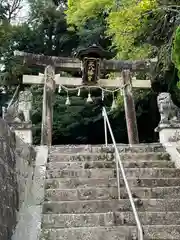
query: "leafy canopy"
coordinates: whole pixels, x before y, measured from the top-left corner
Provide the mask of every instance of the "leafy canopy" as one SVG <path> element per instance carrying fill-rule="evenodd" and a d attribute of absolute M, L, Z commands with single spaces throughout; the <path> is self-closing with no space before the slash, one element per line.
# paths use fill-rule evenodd
<path fill-rule="evenodd" d="M 172 59 L 174 64 L 178 71 L 178 75 L 180 79 L 180 25 L 176 30 L 173 43 L 172 55 Z"/>
<path fill-rule="evenodd" d="M 140 1 L 134 0 L 122 0 L 120 6 L 117 5 L 117 1 L 107 0 L 79 0 L 75 1 L 69 0 L 68 4 L 67 17 L 69 24 L 74 24 L 79 27 L 87 21 L 88 19 L 95 18 L 99 15 L 100 12 L 103 12 L 107 22 L 108 27 L 107 31 L 107 35 L 112 37 L 113 44 L 116 48 L 118 53 L 117 57 L 124 59 L 140 59 L 148 56 L 151 51 L 151 45 L 147 43 L 137 42 L 136 40 L 143 32 L 147 22 L 149 14 L 147 14 L 158 7 L 157 0 L 144 0 Z"/>

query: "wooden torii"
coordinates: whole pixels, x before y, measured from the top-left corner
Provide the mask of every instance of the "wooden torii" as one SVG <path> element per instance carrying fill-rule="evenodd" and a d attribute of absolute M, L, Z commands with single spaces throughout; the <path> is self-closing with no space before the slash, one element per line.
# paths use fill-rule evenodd
<path fill-rule="evenodd" d="M 70 58 L 49 56 L 27 53 L 25 52 L 15 51 L 13 54 L 23 60 L 23 62 L 29 66 L 33 66 L 33 65 L 45 68 L 44 74 L 40 74 L 39 76 L 31 75 L 23 75 L 23 84 L 44 84 L 43 103 L 42 126 L 41 141 L 41 145 L 46 145 L 51 146 L 52 142 L 52 130 L 53 108 L 52 98 L 55 90 L 55 85 L 74 86 L 76 87 L 84 84 L 82 78 L 62 77 L 58 74 L 55 74 L 55 70 L 61 72 L 81 72 L 82 68 L 82 61 L 77 58 Z M 148 59 L 146 60 L 130 61 L 108 60 L 102 60 L 99 64 L 101 73 L 105 72 L 108 73 L 112 72 L 121 73 L 121 77 L 118 77 L 112 80 L 104 79 L 98 79 L 97 85 L 106 88 L 118 88 L 123 87 L 124 104 L 128 134 L 129 144 L 135 144 L 139 143 L 139 141 L 137 125 L 135 108 L 132 90 L 132 88 L 146 88 L 146 89 L 151 87 L 151 80 L 138 80 L 132 78 L 132 72 L 147 72 L 151 70 L 154 65 L 157 61 L 156 59 Z"/>

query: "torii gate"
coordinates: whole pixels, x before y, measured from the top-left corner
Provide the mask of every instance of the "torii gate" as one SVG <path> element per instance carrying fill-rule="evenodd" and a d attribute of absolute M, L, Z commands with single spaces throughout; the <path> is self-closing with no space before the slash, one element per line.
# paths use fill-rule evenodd
<path fill-rule="evenodd" d="M 76 58 L 71 58 L 48 56 L 15 51 L 14 55 L 19 57 L 28 65 L 33 65 L 40 66 L 45 68 L 44 74 L 40 74 L 39 76 L 31 75 L 23 75 L 23 84 L 44 84 L 43 103 L 42 124 L 41 141 L 41 145 L 46 145 L 51 146 L 52 142 L 52 128 L 53 108 L 52 97 L 55 90 L 55 85 L 74 86 L 80 86 L 85 83 L 83 83 L 83 78 L 78 78 L 60 77 L 60 74 L 55 74 L 55 69 L 56 71 L 73 72 L 77 72 L 82 70 L 82 61 Z M 135 144 L 139 143 L 139 141 L 137 125 L 135 108 L 132 90 L 132 88 L 146 88 L 146 89 L 151 87 L 151 80 L 141 80 L 133 79 L 132 81 L 131 73 L 138 71 L 150 71 L 157 60 L 155 59 L 149 59 L 145 60 L 131 61 L 107 60 L 102 60 L 98 63 L 100 72 L 113 72 L 122 73 L 121 77 L 112 80 L 104 79 L 97 79 L 97 85 L 106 88 L 117 88 L 125 86 L 123 89 L 124 103 L 129 143 L 130 144 Z"/>

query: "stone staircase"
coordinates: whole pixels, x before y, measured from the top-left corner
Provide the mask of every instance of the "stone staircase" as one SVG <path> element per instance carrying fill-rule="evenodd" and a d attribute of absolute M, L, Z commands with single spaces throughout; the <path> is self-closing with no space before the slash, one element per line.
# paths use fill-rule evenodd
<path fill-rule="evenodd" d="M 51 149 L 47 166 L 46 179 L 45 200 L 43 204 L 43 211 L 41 240 L 133 240 L 137 239 L 137 230 L 134 218 L 123 180 L 120 180 L 121 190 L 121 200 L 116 199 L 118 194 L 117 190 L 116 169 L 112 147 L 89 146 L 69 147 L 58 146 Z M 172 239 L 176 240 L 180 240 L 180 169 L 176 169 L 168 154 L 164 150 L 162 146 L 157 144 L 149 145 L 138 145 L 132 148 L 125 146 L 118 146 L 132 192 L 144 233 L 144 240 L 168 240 Z"/>

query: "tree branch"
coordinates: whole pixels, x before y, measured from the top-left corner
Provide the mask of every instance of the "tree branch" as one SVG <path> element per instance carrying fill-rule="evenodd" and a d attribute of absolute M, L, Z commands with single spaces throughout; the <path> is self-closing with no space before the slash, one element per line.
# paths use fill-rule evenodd
<path fill-rule="evenodd" d="M 7 18 L 9 22 L 15 19 L 18 13 L 22 8 L 22 1 L 24 0 L 8 0 L 7 6 L 8 4 L 8 9 Z"/>

